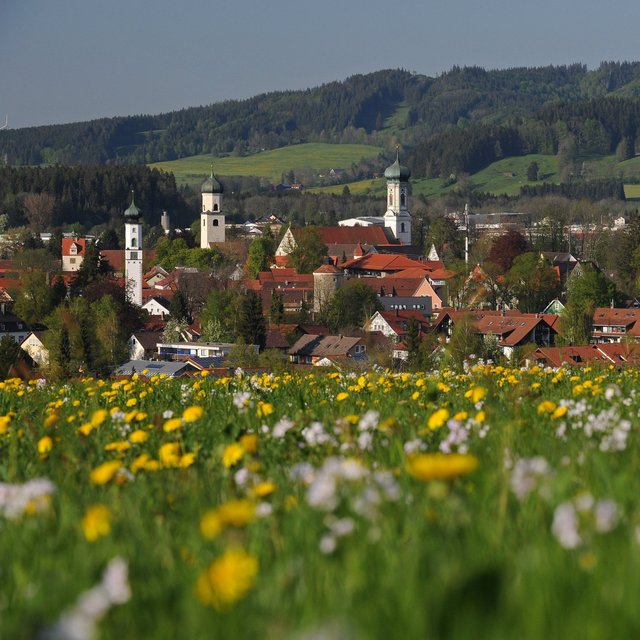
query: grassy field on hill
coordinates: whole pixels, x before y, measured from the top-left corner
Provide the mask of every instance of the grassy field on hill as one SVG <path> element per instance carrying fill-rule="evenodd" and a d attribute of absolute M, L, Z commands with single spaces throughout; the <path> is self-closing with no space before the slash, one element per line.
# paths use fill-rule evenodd
<path fill-rule="evenodd" d="M 151 166 L 174 174 L 178 183 L 198 184 L 209 173 L 213 161 L 215 173 L 219 175 L 252 176 L 264 177 L 275 183 L 279 182 L 283 173 L 309 168 L 319 171 L 334 168 L 346 168 L 364 158 L 376 157 L 383 149 L 374 146 L 355 144 L 306 143 L 263 152 L 253 155 L 242 157 L 231 156 L 218 158 L 209 155 L 193 156 L 177 160 L 152 164 Z"/>
<path fill-rule="evenodd" d="M 561 181 L 557 171 L 557 157 L 552 155 L 531 154 L 523 156 L 505 158 L 468 177 L 469 182 L 479 191 L 497 195 L 506 194 L 511 196 L 518 195 L 520 188 L 525 185 L 533 185 L 548 182 L 557 184 Z M 623 179 L 640 180 L 640 156 L 623 162 L 617 162 L 614 155 L 585 157 L 577 163 L 584 169 L 586 176 L 592 179 L 599 179 L 619 177 Z M 456 188 L 456 184 L 445 186 L 443 178 L 412 178 L 412 192 L 414 196 L 439 197 Z M 385 183 L 383 178 L 374 180 L 364 180 L 348 184 L 351 193 L 355 195 L 369 195 L 380 196 L 384 194 Z M 536 182 L 527 181 L 527 169 L 533 160 L 538 163 L 540 180 Z M 625 189 L 626 197 L 632 199 L 640 198 L 640 185 L 626 184 Z M 311 191 L 340 194 L 344 188 L 344 185 L 317 188 Z"/>

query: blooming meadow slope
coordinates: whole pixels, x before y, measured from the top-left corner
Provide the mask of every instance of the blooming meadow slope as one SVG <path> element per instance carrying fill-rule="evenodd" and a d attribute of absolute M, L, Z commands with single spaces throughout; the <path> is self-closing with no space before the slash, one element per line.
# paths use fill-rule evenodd
<path fill-rule="evenodd" d="M 640 583 L 639 420 L 638 372 L 630 369 L 519 370 L 479 366 L 466 373 L 401 374 L 199 377 L 186 382 L 159 378 L 110 381 L 85 380 L 60 386 L 5 381 L 0 388 L 0 637 L 22 638 L 261 637 L 269 638 L 474 637 L 631 637 L 640 627 L 634 596 Z"/>

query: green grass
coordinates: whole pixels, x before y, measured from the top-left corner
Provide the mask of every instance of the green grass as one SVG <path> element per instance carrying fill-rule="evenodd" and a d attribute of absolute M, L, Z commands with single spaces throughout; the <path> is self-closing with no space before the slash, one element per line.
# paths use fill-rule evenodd
<path fill-rule="evenodd" d="M 281 175 L 291 170 L 295 171 L 310 168 L 317 172 L 326 171 L 332 168 L 348 168 L 363 158 L 375 157 L 382 152 L 381 148 L 368 145 L 346 144 L 306 143 L 263 152 L 243 157 L 235 157 L 231 156 L 218 158 L 207 155 L 189 157 L 174 161 L 156 163 L 151 166 L 174 174 L 178 183 L 198 184 L 210 173 L 212 161 L 216 175 L 253 176 L 264 177 L 275 183 L 280 182 Z"/>
<path fill-rule="evenodd" d="M 625 187 L 625 198 L 635 200 L 640 200 L 640 184 L 625 184 L 624 189 Z"/>

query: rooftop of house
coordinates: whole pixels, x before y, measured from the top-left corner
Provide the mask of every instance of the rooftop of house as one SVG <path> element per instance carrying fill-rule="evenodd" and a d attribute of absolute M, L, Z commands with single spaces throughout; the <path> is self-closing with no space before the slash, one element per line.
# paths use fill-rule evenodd
<path fill-rule="evenodd" d="M 347 355 L 349 351 L 362 341 L 362 337 L 352 337 L 340 335 L 302 335 L 291 347 L 288 351 L 289 355 L 294 355 L 320 357 L 343 357 Z"/>

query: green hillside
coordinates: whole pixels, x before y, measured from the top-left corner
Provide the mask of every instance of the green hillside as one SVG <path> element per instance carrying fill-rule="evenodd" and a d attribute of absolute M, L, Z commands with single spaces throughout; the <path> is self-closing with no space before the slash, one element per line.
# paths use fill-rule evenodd
<path fill-rule="evenodd" d="M 518 195 L 522 186 L 540 184 L 544 182 L 558 184 L 560 180 L 557 170 L 557 157 L 553 155 L 529 154 L 529 155 L 505 158 L 493 163 L 484 169 L 465 178 L 477 191 L 497 195 L 505 194 L 511 196 Z M 640 181 L 640 156 L 618 163 L 614 155 L 581 157 L 577 163 L 589 179 L 619 178 L 636 181 Z M 445 181 L 440 178 L 420 178 L 411 180 L 413 196 L 439 197 L 459 187 L 458 182 L 445 186 Z M 374 180 L 363 180 L 347 184 L 352 195 L 370 195 L 379 196 L 384 194 L 385 186 L 384 178 Z M 527 169 L 533 161 L 538 163 L 540 181 L 532 182 L 527 180 Z M 640 199 L 640 184 L 626 184 L 625 189 L 626 198 Z M 314 192 L 341 194 L 345 185 L 335 185 L 328 187 L 321 187 L 310 190 Z"/>
<path fill-rule="evenodd" d="M 291 170 L 295 172 L 304 169 L 311 169 L 317 172 L 326 171 L 332 168 L 346 168 L 364 158 L 372 158 L 383 152 L 381 148 L 368 145 L 344 144 L 306 143 L 263 152 L 243 157 L 232 156 L 217 158 L 207 155 L 193 156 L 173 161 L 155 163 L 149 166 L 174 174 L 178 183 L 197 184 L 210 172 L 212 162 L 216 175 L 251 176 L 264 177 L 274 183 L 280 182 L 282 174 Z"/>

